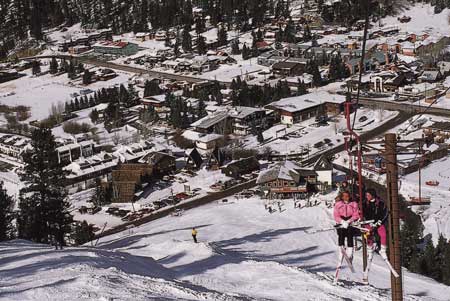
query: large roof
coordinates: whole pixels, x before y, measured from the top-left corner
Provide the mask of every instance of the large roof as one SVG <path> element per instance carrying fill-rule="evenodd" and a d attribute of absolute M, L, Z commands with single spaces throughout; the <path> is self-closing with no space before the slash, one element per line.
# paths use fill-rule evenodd
<path fill-rule="evenodd" d="M 218 113 L 213 115 L 209 115 L 191 124 L 191 126 L 193 126 L 199 128 L 207 129 L 224 120 L 228 117 L 228 112 L 220 112 Z"/>
<path fill-rule="evenodd" d="M 345 96 L 335 94 L 331 94 L 325 91 L 318 91 L 312 93 L 294 97 L 284 98 L 278 101 L 274 102 L 270 104 L 274 108 L 289 112 L 296 112 L 311 108 L 318 106 L 323 103 L 345 103 Z"/>
<path fill-rule="evenodd" d="M 290 181 L 294 181 L 297 182 L 300 176 L 298 170 L 302 168 L 295 163 L 291 161 L 283 161 L 285 162 L 278 163 L 274 166 L 261 172 L 257 179 L 257 184 L 261 184 L 273 181 L 279 179 Z"/>
<path fill-rule="evenodd" d="M 263 111 L 265 110 L 260 108 L 244 107 L 240 106 L 236 106 L 231 110 L 229 112 L 229 116 L 240 119 L 244 118 L 252 114 L 258 112 Z"/>

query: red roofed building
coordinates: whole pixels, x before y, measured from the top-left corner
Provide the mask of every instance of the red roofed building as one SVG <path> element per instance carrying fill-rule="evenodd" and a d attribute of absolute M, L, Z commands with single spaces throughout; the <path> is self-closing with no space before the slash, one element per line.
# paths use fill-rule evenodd
<path fill-rule="evenodd" d="M 116 55 L 126 56 L 133 55 L 137 53 L 139 49 L 137 44 L 127 42 L 117 41 L 116 42 L 112 41 L 101 41 L 93 45 L 94 51 L 98 53 Z"/>

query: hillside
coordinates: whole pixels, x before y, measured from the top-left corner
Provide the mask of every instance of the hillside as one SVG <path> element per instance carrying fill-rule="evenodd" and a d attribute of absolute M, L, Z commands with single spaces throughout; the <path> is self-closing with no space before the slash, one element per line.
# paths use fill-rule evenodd
<path fill-rule="evenodd" d="M 180 217 L 168 217 L 128 231 L 101 240 L 97 248 L 68 248 L 62 251 L 54 251 L 49 247 L 21 241 L 1 244 L 0 270 L 2 277 L 0 300 L 55 300 L 52 296 L 58 296 L 58 300 L 110 300 L 116 298 L 123 300 L 175 299 L 196 300 L 296 300 L 301 292 L 304 300 L 388 300 L 390 296 L 388 271 L 378 257 L 372 269 L 370 286 L 361 285 L 361 260 L 359 251 L 355 259 L 357 272 L 353 274 L 345 267 L 342 272 L 343 285 L 333 285 L 331 278 L 334 273 L 336 258 L 335 231 L 312 234 L 305 233 L 306 229 L 319 229 L 330 225 L 330 209 L 321 206 L 301 209 L 293 209 L 292 201 L 285 201 L 283 213 L 277 212 L 271 215 L 265 210 L 261 199 L 237 200 L 228 205 L 213 204 L 189 211 Z M 405 300 L 446 300 L 450 292 L 450 288 L 423 277 L 404 271 Z M 190 229 L 194 226 L 198 228 L 200 243 L 196 245 L 191 240 Z"/>

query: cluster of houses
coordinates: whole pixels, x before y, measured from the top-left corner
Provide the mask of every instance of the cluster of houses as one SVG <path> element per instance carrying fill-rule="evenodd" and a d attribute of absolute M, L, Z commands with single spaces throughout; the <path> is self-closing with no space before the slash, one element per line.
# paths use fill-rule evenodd
<path fill-rule="evenodd" d="M 113 31 L 110 29 L 102 29 L 98 30 L 86 30 L 76 35 L 71 36 L 70 38 L 63 41 L 57 44 L 58 48 L 58 51 L 66 52 L 70 50 L 70 48 L 77 47 L 89 47 L 93 44 L 99 41 L 106 40 L 112 40 Z"/>
<path fill-rule="evenodd" d="M 22 154 L 31 148 L 30 139 L 26 137 L 17 135 L 7 134 L 0 134 L 0 153 L 4 155 L 15 159 L 16 160 L 21 160 Z"/>

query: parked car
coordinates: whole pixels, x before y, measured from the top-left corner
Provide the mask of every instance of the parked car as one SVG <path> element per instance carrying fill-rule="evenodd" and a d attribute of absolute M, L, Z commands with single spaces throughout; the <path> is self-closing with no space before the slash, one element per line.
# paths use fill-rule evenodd
<path fill-rule="evenodd" d="M 364 122 L 368 120 L 368 117 L 367 116 L 363 116 L 358 119 L 360 123 L 361 122 Z"/>
<path fill-rule="evenodd" d="M 118 208 L 114 207 L 109 207 L 106 211 L 106 213 L 111 214 L 115 213 L 114 212 L 119 210 Z"/>
<path fill-rule="evenodd" d="M 324 144 L 324 142 L 320 141 L 318 142 L 313 145 L 315 148 L 319 148 L 323 146 Z"/>

